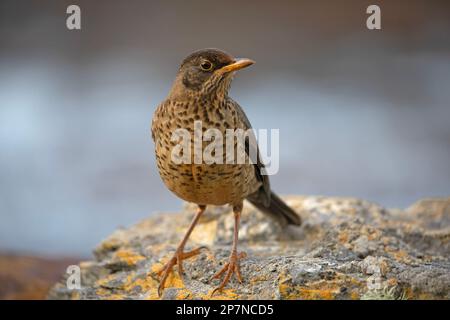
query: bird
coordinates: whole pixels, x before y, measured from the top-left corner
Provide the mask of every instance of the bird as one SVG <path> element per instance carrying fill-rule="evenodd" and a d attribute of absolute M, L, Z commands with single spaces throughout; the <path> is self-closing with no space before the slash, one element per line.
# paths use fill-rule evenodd
<path fill-rule="evenodd" d="M 189 161 L 182 162 L 174 161 L 173 154 L 179 140 L 173 138 L 173 133 L 178 129 L 184 129 L 191 134 L 190 142 L 194 141 L 195 122 L 200 120 L 202 133 L 209 128 L 213 128 L 225 135 L 227 130 L 248 130 L 253 128 L 242 107 L 229 96 L 229 91 L 232 80 L 237 71 L 254 64 L 253 60 L 245 58 L 236 58 L 224 51 L 212 47 L 193 52 L 182 61 L 170 91 L 166 98 L 155 110 L 151 124 L 151 133 L 155 146 L 156 163 L 161 178 L 167 188 L 181 199 L 197 205 L 197 211 L 184 236 L 173 255 L 158 273 L 160 280 L 157 294 L 162 295 L 168 277 L 177 264 L 179 276 L 183 277 L 183 261 L 200 253 L 202 247 L 186 252 L 185 246 L 195 226 L 209 205 L 231 205 L 234 217 L 234 228 L 232 246 L 228 261 L 220 270 L 213 275 L 212 279 L 222 279 L 217 287 L 212 291 L 211 296 L 225 287 L 234 274 L 239 282 L 243 283 L 239 261 L 245 257 L 245 253 L 238 251 L 238 237 L 240 218 L 245 198 L 258 209 L 282 225 L 301 225 L 301 217 L 275 193 L 271 189 L 268 175 L 264 173 L 264 165 L 255 139 L 247 139 L 243 149 L 247 157 L 255 151 L 258 156 L 255 161 L 246 163 L 208 163 L 195 161 L 194 156 L 187 151 L 186 156 Z M 199 147 L 205 148 L 204 140 Z M 195 152 L 192 144 L 189 148 Z"/>

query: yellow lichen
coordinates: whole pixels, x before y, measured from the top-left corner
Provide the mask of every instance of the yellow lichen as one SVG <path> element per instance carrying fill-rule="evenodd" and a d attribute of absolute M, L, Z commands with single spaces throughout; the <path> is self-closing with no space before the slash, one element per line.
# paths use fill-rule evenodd
<path fill-rule="evenodd" d="M 129 278 L 125 284 L 124 286 L 124 290 L 126 291 L 130 291 L 134 289 L 139 286 L 143 292 L 147 292 L 153 289 L 158 287 L 158 282 L 150 276 L 146 276 L 145 278 L 139 278 L 135 279 Z"/>
<path fill-rule="evenodd" d="M 408 253 L 407 252 L 403 250 L 400 250 L 395 253 L 394 254 L 395 258 L 399 260 L 406 259 L 404 258 L 408 257 Z"/>
<path fill-rule="evenodd" d="M 128 265 L 135 265 L 140 261 L 144 260 L 146 258 L 143 256 L 127 250 L 118 250 L 114 255 L 115 257 L 121 261 L 125 262 Z"/>
<path fill-rule="evenodd" d="M 159 283 L 154 279 L 150 276 L 146 276 L 145 278 L 141 278 L 133 279 L 128 282 L 125 287 L 125 290 L 128 292 L 133 290 L 137 287 L 140 287 L 142 292 L 146 294 L 146 299 L 150 299 L 152 300 L 159 299 L 158 293 L 157 290 Z"/>
<path fill-rule="evenodd" d="M 177 288 L 184 288 L 184 284 L 182 279 L 179 275 L 178 272 L 171 272 L 168 277 L 166 281 L 166 287 Z"/>
<path fill-rule="evenodd" d="M 279 287 L 279 291 L 282 298 L 290 300 L 294 299 L 317 300 L 317 299 L 324 300 L 328 300 L 335 299 L 340 292 L 342 287 L 346 287 L 349 295 L 351 299 L 359 299 L 358 289 L 363 285 L 360 281 L 346 275 L 341 274 L 337 274 L 335 278 L 331 280 L 321 280 L 309 283 L 305 285 L 293 285 L 292 280 L 284 275 L 280 276 Z"/>
<path fill-rule="evenodd" d="M 80 298 L 80 294 L 79 291 L 75 290 L 74 290 L 71 295 L 71 299 L 74 300 L 80 300 L 81 296 Z"/>
<path fill-rule="evenodd" d="M 250 279 L 249 282 L 252 284 L 254 284 L 258 282 L 267 281 L 268 279 L 268 277 L 264 275 L 262 276 L 256 276 Z"/>
<path fill-rule="evenodd" d="M 201 298 L 205 300 L 235 300 L 239 298 L 239 295 L 235 293 L 236 292 L 232 289 L 224 289 L 221 291 L 219 291 L 213 294 L 215 295 L 211 296 L 212 290 L 202 297 Z"/>
<path fill-rule="evenodd" d="M 358 300 L 360 299 L 360 295 L 355 291 L 352 291 L 350 294 L 350 298 L 353 300 Z"/>
<path fill-rule="evenodd" d="M 154 264 L 150 268 L 153 273 L 158 273 L 163 269 L 164 265 L 163 263 L 159 262 L 158 262 Z"/>
<path fill-rule="evenodd" d="M 112 274 L 110 275 L 109 275 L 96 281 L 96 285 L 101 287 L 106 286 L 107 286 L 108 283 L 116 278 L 116 275 Z"/>
<path fill-rule="evenodd" d="M 339 288 L 329 289 L 314 289 L 300 288 L 298 291 L 299 296 L 301 299 L 310 300 L 330 300 L 334 299 L 337 293 L 339 293 Z"/>
<path fill-rule="evenodd" d="M 411 262 L 412 259 L 406 251 L 402 250 L 400 250 L 392 249 L 388 247 L 384 250 L 388 253 L 396 260 L 399 262 L 407 263 Z"/>
<path fill-rule="evenodd" d="M 192 294 L 189 290 L 185 289 L 181 290 L 180 289 L 177 293 L 176 299 L 179 300 L 185 300 L 191 298 Z"/>

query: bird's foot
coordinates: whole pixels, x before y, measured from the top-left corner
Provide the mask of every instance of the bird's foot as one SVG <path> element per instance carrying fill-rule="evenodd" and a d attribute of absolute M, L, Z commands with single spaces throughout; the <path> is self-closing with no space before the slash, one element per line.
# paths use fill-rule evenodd
<path fill-rule="evenodd" d="M 158 294 L 161 298 L 163 291 L 165 287 L 165 283 L 169 275 L 172 271 L 174 266 L 178 264 L 178 273 L 181 279 L 183 279 L 183 260 L 190 258 L 199 254 L 202 249 L 206 249 L 208 248 L 203 246 L 188 252 L 183 252 L 183 248 L 178 248 L 170 260 L 166 263 L 162 269 L 157 272 L 158 276 L 161 277 L 160 282 L 158 289 Z"/>
<path fill-rule="evenodd" d="M 214 289 L 211 294 L 211 297 L 217 292 L 222 290 L 228 282 L 233 274 L 235 274 L 238 281 L 242 284 L 242 277 L 240 271 L 239 260 L 246 257 L 246 252 L 240 252 L 239 254 L 235 251 L 233 251 L 230 256 L 228 262 L 224 265 L 222 269 L 217 272 L 211 279 L 216 279 L 221 277 L 221 275 L 225 273 L 225 275 L 222 281 L 219 286 Z"/>

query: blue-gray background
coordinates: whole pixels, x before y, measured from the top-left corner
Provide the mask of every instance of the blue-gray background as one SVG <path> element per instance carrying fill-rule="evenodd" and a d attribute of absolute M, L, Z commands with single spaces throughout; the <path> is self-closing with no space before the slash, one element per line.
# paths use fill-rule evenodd
<path fill-rule="evenodd" d="M 245 109 L 255 128 L 281 128 L 280 172 L 271 178 L 273 187 L 281 194 L 316 194 L 360 197 L 391 207 L 405 207 L 421 197 L 450 195 L 450 7 L 447 1 L 243 1 L 43 1 L 3 0 L 0 4 L 0 250 L 50 255 L 88 255 L 93 246 L 120 225 L 129 225 L 158 211 L 177 211 L 183 203 L 164 188 L 156 170 L 149 130 L 153 110 L 167 93 L 182 58 L 196 49 L 207 47 L 222 48 L 235 55 L 255 59 L 257 64 L 239 73 L 234 81 L 231 94 Z M 365 10 L 369 4 L 380 4 L 382 11 L 382 31 L 368 31 L 365 26 Z M 70 31 L 65 28 L 66 9 L 69 4 L 79 4 L 82 11 L 82 31 Z"/>

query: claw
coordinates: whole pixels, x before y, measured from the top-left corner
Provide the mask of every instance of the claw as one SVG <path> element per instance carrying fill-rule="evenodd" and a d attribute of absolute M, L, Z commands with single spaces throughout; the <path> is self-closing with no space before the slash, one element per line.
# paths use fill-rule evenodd
<path fill-rule="evenodd" d="M 184 271 L 183 266 L 183 260 L 187 259 L 200 254 L 202 249 L 210 249 L 204 246 L 203 246 L 188 252 L 182 252 L 179 248 L 172 257 L 161 270 L 157 271 L 157 275 L 161 278 L 160 283 L 158 287 L 158 294 L 160 298 L 165 287 L 165 283 L 169 275 L 172 271 L 174 266 L 178 263 L 178 274 L 183 282 L 183 275 Z"/>
<path fill-rule="evenodd" d="M 215 293 L 222 290 L 229 281 L 232 275 L 235 274 L 235 275 L 240 284 L 243 282 L 240 270 L 239 261 L 247 255 L 243 252 L 237 254 L 236 252 L 232 252 L 230 256 L 229 260 L 219 271 L 215 273 L 211 279 L 216 279 L 220 277 L 225 273 L 225 276 L 219 285 L 219 286 L 214 289 L 209 297 L 213 297 Z"/>

